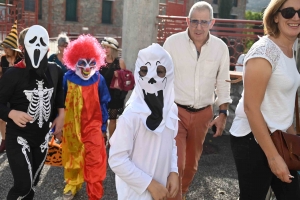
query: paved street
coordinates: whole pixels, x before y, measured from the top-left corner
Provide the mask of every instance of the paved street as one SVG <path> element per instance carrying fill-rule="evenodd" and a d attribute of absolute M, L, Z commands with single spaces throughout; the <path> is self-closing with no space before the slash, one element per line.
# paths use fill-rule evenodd
<path fill-rule="evenodd" d="M 199 163 L 199 169 L 187 197 L 188 200 L 235 200 L 238 194 L 237 176 L 230 148 L 229 136 L 225 135 L 219 138 L 212 138 L 212 134 L 208 134 L 205 143 L 204 153 Z M 37 200 L 62 200 L 62 192 L 64 187 L 63 178 L 63 169 L 59 167 L 53 167 L 45 166 L 42 172 L 41 180 L 37 188 L 37 192 L 35 198 Z M 0 155 L 0 200 L 4 200 L 10 187 L 12 186 L 13 181 L 5 153 Z M 117 198 L 114 183 L 114 175 L 109 168 L 107 171 L 107 177 L 104 184 L 105 186 L 105 195 L 102 200 L 116 200 Z M 74 200 L 86 200 L 88 199 L 84 188 L 75 196 Z"/>

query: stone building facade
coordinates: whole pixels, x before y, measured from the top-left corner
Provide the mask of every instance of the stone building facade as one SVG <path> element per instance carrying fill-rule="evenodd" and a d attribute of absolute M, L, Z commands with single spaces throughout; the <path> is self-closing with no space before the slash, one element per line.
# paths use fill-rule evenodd
<path fill-rule="evenodd" d="M 233 6 L 231 11 L 231 15 L 232 19 L 245 19 L 245 14 L 247 2 L 247 0 L 233 0 Z M 214 12 L 214 17 L 217 18 L 218 18 L 218 6 L 219 0 L 203 0 L 211 4 L 213 8 Z M 189 10 L 194 3 L 202 0 L 187 0 L 187 8 L 186 15 L 188 15 Z"/>
<path fill-rule="evenodd" d="M 67 32 L 71 36 L 78 36 L 79 34 L 88 33 L 101 37 L 106 35 L 117 36 L 122 36 L 122 28 L 123 20 L 122 22 L 123 12 L 123 0 L 39 0 L 39 18 L 38 23 L 43 26 L 48 30 L 50 37 L 55 37 L 61 32 Z"/>

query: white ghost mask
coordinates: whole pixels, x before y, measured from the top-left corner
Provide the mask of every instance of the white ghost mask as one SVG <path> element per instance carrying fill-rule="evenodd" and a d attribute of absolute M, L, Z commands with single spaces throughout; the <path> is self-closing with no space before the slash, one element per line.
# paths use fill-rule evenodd
<path fill-rule="evenodd" d="M 129 109 L 139 113 L 143 123 L 147 128 L 157 134 L 162 133 L 166 126 L 171 129 L 175 128 L 170 118 L 177 119 L 177 107 L 174 103 L 174 88 L 173 84 L 174 76 L 174 69 L 171 57 L 159 44 L 153 44 L 148 47 L 139 51 L 137 60 L 135 66 L 135 70 L 134 75 L 136 84 L 131 96 L 127 103 Z M 175 110 L 176 112 L 171 112 Z"/>
<path fill-rule="evenodd" d="M 37 69 L 40 65 L 41 60 L 42 60 L 48 51 L 49 47 L 49 36 L 47 30 L 43 27 L 39 25 L 32 25 L 28 30 L 24 39 L 24 42 L 25 48 L 30 59 L 33 68 Z"/>

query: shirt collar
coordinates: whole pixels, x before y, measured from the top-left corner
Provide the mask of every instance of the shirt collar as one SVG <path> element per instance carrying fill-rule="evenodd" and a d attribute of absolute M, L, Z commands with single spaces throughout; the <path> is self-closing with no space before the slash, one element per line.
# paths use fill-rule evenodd
<path fill-rule="evenodd" d="M 192 41 L 192 40 L 189 36 L 188 31 L 188 27 L 185 32 L 185 37 L 188 41 Z M 208 34 L 208 39 L 205 44 L 207 44 L 211 41 L 211 37 L 210 30 Z"/>

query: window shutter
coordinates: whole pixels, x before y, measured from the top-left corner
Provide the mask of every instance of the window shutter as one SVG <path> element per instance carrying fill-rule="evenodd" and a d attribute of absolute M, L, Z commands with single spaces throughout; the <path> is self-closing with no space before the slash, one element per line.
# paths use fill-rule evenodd
<path fill-rule="evenodd" d="M 112 22 L 112 1 L 103 0 L 102 5 L 102 23 L 107 24 L 111 24 Z"/>
<path fill-rule="evenodd" d="M 66 21 L 77 21 L 77 0 L 66 0 Z"/>

